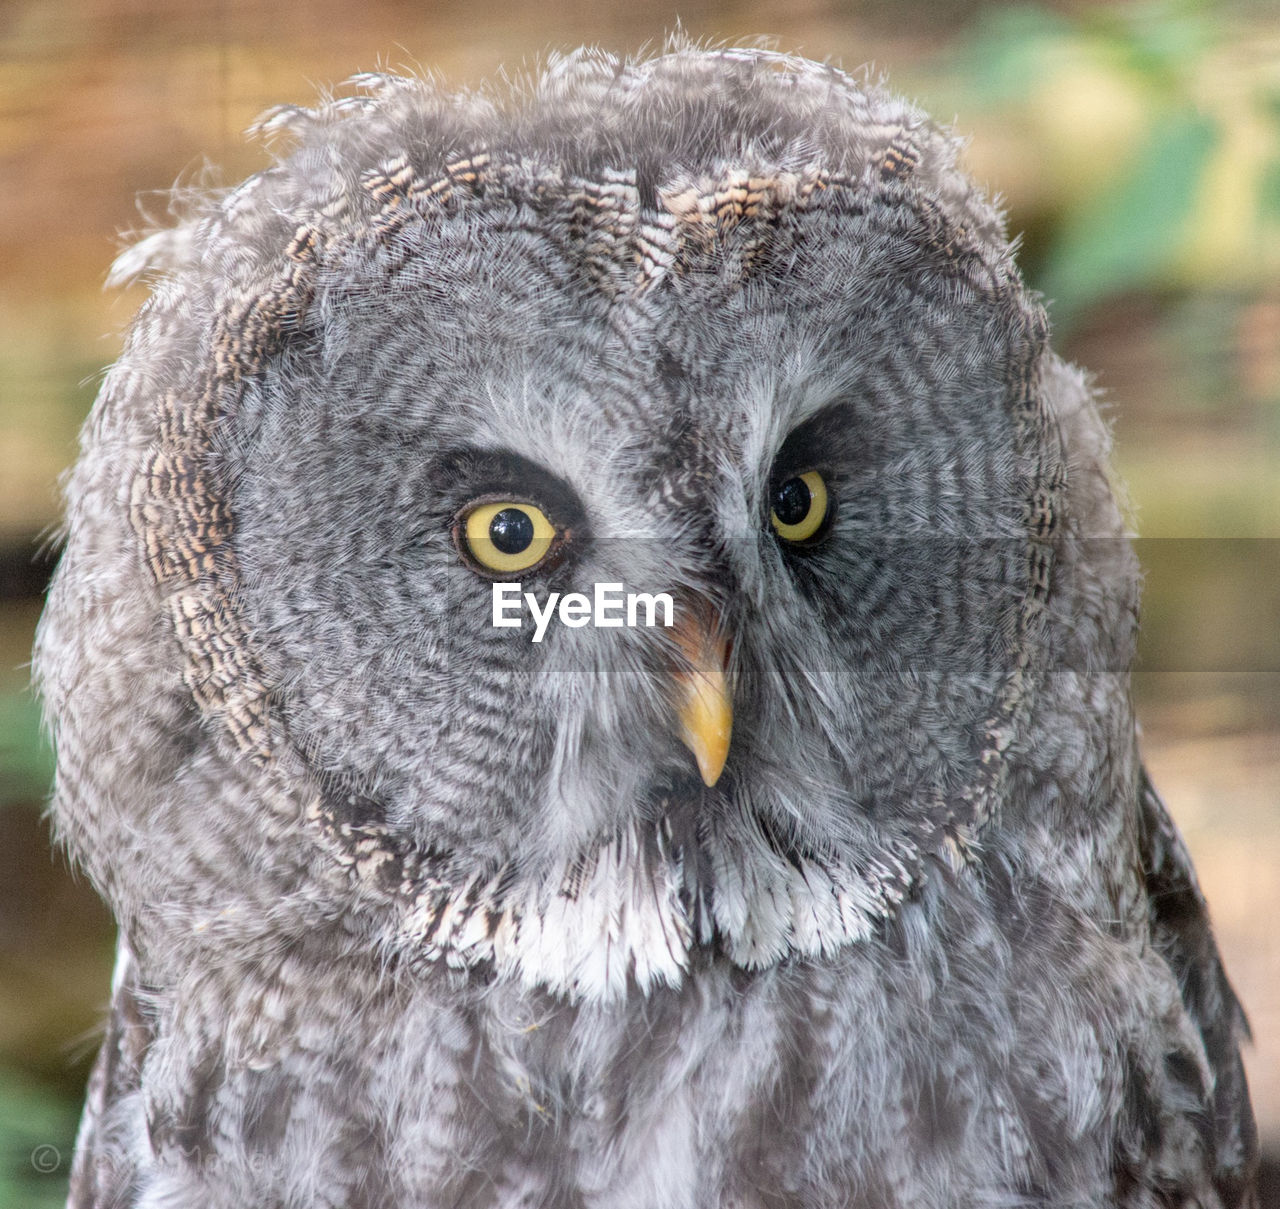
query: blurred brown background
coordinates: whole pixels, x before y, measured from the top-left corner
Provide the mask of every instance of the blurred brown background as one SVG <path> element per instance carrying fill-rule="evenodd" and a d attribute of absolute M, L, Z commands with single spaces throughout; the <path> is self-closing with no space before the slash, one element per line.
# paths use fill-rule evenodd
<path fill-rule="evenodd" d="M 653 0 L 570 0 L 556 9 L 454 0 L 289 0 L 0 0 L 0 1209 L 61 1204 L 81 1092 L 108 986 L 112 929 L 94 895 L 51 854 L 41 811 L 51 769 L 24 667 L 54 545 L 58 474 L 74 457 L 76 432 L 141 294 L 104 294 L 101 281 L 122 235 L 166 214 L 165 191 L 175 183 L 232 183 L 266 161 L 239 133 L 269 104 L 306 101 L 355 71 L 383 66 L 428 69 L 462 85 L 586 41 L 630 51 L 661 40 L 679 19 L 689 34 L 723 41 L 772 34 L 780 48 L 875 70 L 972 138 L 967 164 L 1007 204 L 1029 279 L 1050 297 L 1059 348 L 1094 371 L 1115 425 L 1117 461 L 1130 486 L 1147 580 L 1141 669 L 1134 679 L 1150 769 L 1192 845 L 1232 975 L 1252 1018 L 1257 1043 L 1248 1058 L 1265 1148 L 1280 1156 L 1280 495 L 1280 20 L 1273 2 L 996 4 L 967 0 L 720 0 L 677 7 Z M 1267 1203 L 1280 1203 L 1272 1174 Z"/>

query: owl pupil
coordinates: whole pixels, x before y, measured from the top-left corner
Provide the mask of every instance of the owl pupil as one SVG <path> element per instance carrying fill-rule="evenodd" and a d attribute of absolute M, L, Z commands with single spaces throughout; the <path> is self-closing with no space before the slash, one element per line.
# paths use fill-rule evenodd
<path fill-rule="evenodd" d="M 808 486 L 799 476 L 788 480 L 775 489 L 773 504 L 774 515 L 781 524 L 790 526 L 800 524 L 807 516 L 811 505 L 812 497 Z"/>
<path fill-rule="evenodd" d="M 489 527 L 489 536 L 495 548 L 503 554 L 513 555 L 518 554 L 527 549 L 534 539 L 534 524 L 527 512 L 517 508 L 505 508 L 494 516 Z"/>

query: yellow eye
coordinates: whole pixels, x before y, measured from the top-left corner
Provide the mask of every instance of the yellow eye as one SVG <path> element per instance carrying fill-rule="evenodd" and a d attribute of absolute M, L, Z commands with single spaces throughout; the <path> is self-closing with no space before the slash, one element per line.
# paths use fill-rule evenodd
<path fill-rule="evenodd" d="M 535 567 L 546 558 L 557 536 L 555 528 L 542 510 L 532 504 L 508 501 L 481 504 L 466 513 L 461 522 L 461 535 L 466 552 L 482 570 L 504 574 L 516 573 Z"/>
<path fill-rule="evenodd" d="M 772 493 L 770 521 L 778 535 L 789 542 L 804 542 L 817 534 L 827 517 L 829 508 L 829 497 L 823 477 L 817 471 L 809 471 L 779 483 Z"/>

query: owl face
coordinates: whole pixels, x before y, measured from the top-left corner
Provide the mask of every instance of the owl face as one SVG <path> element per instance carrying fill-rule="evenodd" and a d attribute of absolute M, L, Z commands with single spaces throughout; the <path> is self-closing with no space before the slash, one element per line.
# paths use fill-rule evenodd
<path fill-rule="evenodd" d="M 367 910 L 374 942 L 403 958 L 495 969 L 570 995 L 599 996 L 681 979 L 695 949 L 713 945 L 747 968 L 861 939 L 919 885 L 927 861 L 964 864 L 966 847 L 1000 799 L 1005 764 L 1044 667 L 1043 606 L 1063 471 L 1043 386 L 1044 318 L 1022 289 L 999 219 L 954 167 L 954 145 L 911 108 L 824 67 L 761 52 L 678 52 L 634 65 L 580 55 L 516 98 L 448 97 L 417 81 L 364 79 L 368 96 L 270 119 L 301 145 L 133 261 L 169 266 L 136 340 L 148 342 L 147 412 L 127 416 L 129 529 L 170 647 L 155 696 L 199 727 L 185 742 L 237 774 L 287 828 L 261 837 L 270 870 L 305 850 L 327 911 Z M 494 625 L 495 584 L 544 603 L 609 586 L 672 603 L 671 625 Z"/>
<path fill-rule="evenodd" d="M 383 242 L 357 247 L 317 271 L 313 302 L 285 353 L 253 381 L 217 441 L 235 528 L 244 615 L 291 742 L 326 785 L 381 802 L 395 831 L 460 863 L 539 875 L 640 827 L 669 826 L 687 847 L 719 829 L 737 830 L 780 858 L 855 861 L 910 841 L 974 780 L 984 725 L 998 709 L 1027 583 L 1025 507 L 1034 473 L 1016 429 L 1014 372 L 1037 354 L 1016 294 L 985 292 L 957 272 L 908 203 L 887 229 L 860 214 L 858 192 L 717 234 L 641 294 L 611 294 L 590 271 L 588 241 L 550 222 L 552 183 L 535 175 L 454 214 L 430 214 Z M 550 627 L 535 644 L 532 618 L 519 629 L 493 626 L 492 585 L 505 580 L 541 599 L 612 583 L 675 600 L 675 627 Z M 731 739 L 701 776 L 688 714 L 691 688 L 732 717 Z"/>

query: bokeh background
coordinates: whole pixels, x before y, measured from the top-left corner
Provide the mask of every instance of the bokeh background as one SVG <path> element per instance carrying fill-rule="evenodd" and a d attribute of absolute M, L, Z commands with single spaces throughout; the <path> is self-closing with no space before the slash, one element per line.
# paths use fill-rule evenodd
<path fill-rule="evenodd" d="M 1058 347 L 1093 371 L 1115 429 L 1117 463 L 1128 484 L 1147 577 L 1141 662 L 1134 681 L 1149 765 L 1194 851 L 1229 966 L 1257 1036 L 1248 1060 L 1264 1146 L 1271 1159 L 1264 1203 L 1280 1206 L 1275 1164 L 1280 1155 L 1280 494 L 1280 15 L 1274 1 L 998 4 L 973 0 L 690 0 L 567 0 L 557 7 L 467 0 L 0 0 L 0 1209 L 61 1204 L 82 1091 L 108 989 L 113 930 L 94 894 L 51 850 L 42 811 L 52 768 L 25 666 L 42 592 L 56 553 L 57 477 L 74 457 L 76 434 L 141 293 L 103 291 L 104 272 L 126 233 L 165 217 L 170 186 L 231 184 L 267 161 L 240 133 L 269 104 L 306 101 L 359 69 L 424 68 L 461 85 L 532 65 L 549 51 L 592 41 L 624 51 L 658 43 L 678 22 L 694 37 L 731 41 L 771 34 L 777 47 L 888 75 L 891 84 L 970 137 L 969 169 L 1006 203 L 1028 277 L 1050 300 Z"/>

